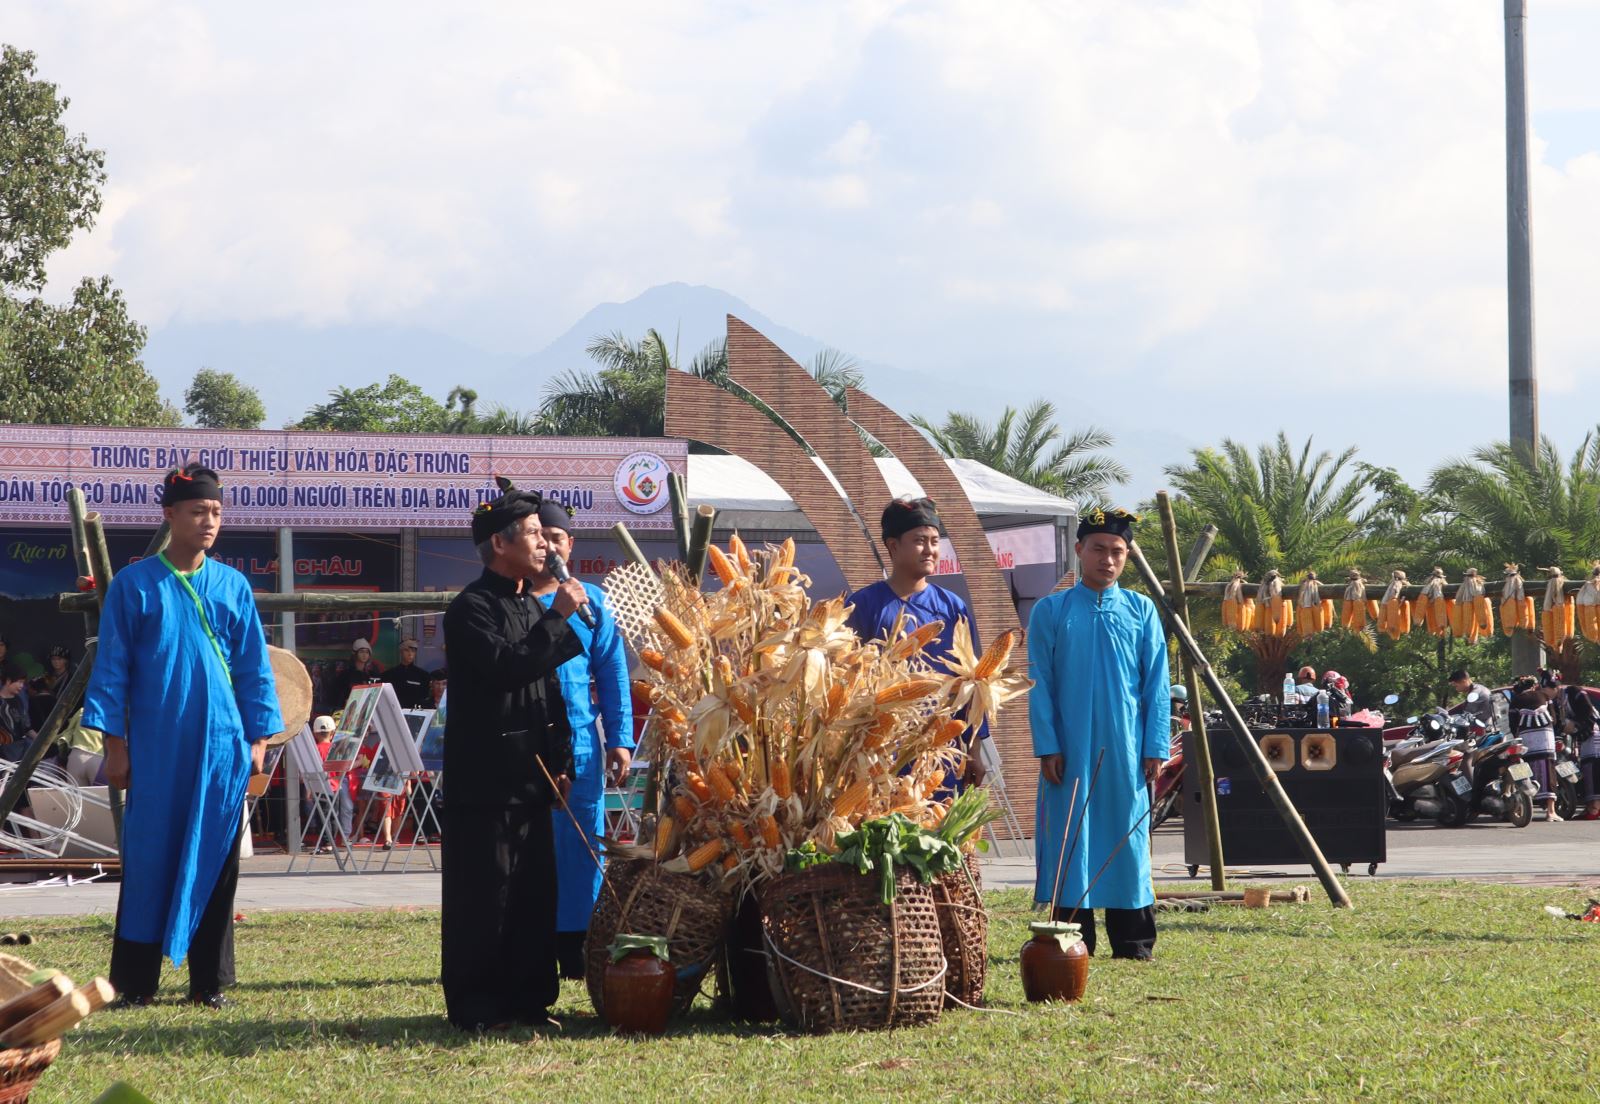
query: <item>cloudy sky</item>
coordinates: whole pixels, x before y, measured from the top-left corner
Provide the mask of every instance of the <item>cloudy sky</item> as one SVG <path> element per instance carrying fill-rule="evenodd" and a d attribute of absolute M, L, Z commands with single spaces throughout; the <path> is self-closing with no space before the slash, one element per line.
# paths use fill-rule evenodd
<path fill-rule="evenodd" d="M 1422 475 L 1437 461 L 1505 432 L 1503 0 L 1091 0 L 1027 3 L 368 3 L 251 5 L 10 0 L 0 38 L 38 52 L 40 71 L 73 99 L 69 122 L 107 152 L 110 181 L 100 225 L 57 258 L 54 285 L 109 271 L 153 332 L 184 323 L 243 322 L 314 331 L 352 325 L 426 328 L 497 354 L 533 353 L 594 305 L 674 280 L 725 288 L 785 325 L 872 361 L 927 374 L 931 414 L 947 380 L 981 381 L 990 408 L 1050 396 L 1071 421 L 1095 419 L 1132 443 L 1143 482 L 1188 442 L 1264 439 L 1281 428 Z M 1600 414 L 1591 402 L 1600 350 L 1600 81 L 1600 0 L 1530 0 L 1537 328 L 1546 431 L 1569 449 Z M 271 376 L 252 380 L 275 401 Z"/>

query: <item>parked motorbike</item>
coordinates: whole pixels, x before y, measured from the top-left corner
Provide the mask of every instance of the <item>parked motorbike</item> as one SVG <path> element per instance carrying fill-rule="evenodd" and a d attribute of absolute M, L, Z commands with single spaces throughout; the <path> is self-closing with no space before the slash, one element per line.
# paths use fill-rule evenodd
<path fill-rule="evenodd" d="M 1446 826 L 1461 826 L 1480 814 L 1505 820 L 1516 828 L 1526 827 L 1532 819 L 1532 796 L 1537 790 L 1530 767 L 1522 758 L 1526 748 L 1500 733 L 1488 733 L 1477 746 L 1469 750 L 1451 780 L 1453 791 L 1467 799 L 1461 819 Z M 1462 783 L 1466 786 L 1466 795 L 1461 795 Z"/>
<path fill-rule="evenodd" d="M 1464 757 L 1465 732 L 1459 732 L 1442 709 L 1407 721 L 1415 725 L 1414 734 L 1389 749 L 1385 761 L 1385 775 L 1390 785 L 1391 815 L 1402 822 L 1427 817 L 1446 825 L 1463 817 L 1467 802 L 1450 778 Z"/>
<path fill-rule="evenodd" d="M 1557 737 L 1556 752 L 1552 774 L 1552 787 L 1556 796 L 1556 811 L 1563 819 L 1570 820 L 1578 816 L 1586 806 L 1581 793 L 1580 745 L 1562 735 Z"/>

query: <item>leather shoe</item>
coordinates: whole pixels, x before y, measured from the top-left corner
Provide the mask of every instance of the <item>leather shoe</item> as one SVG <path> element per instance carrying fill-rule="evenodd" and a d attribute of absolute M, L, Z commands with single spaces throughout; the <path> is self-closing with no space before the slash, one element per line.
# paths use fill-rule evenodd
<path fill-rule="evenodd" d="M 213 1010 L 222 1010 L 232 1006 L 233 1001 L 221 992 L 216 992 L 208 994 L 191 993 L 188 998 L 190 1003 L 207 1007 Z"/>
<path fill-rule="evenodd" d="M 115 1010 L 122 1010 L 148 1007 L 153 1001 L 153 995 L 142 995 L 120 994 L 110 1007 Z"/>

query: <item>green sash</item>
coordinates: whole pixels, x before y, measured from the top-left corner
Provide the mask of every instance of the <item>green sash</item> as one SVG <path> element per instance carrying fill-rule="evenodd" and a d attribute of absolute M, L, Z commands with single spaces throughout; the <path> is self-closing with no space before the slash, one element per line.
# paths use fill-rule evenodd
<path fill-rule="evenodd" d="M 183 586 L 191 598 L 197 611 L 201 624 L 212 647 L 216 653 L 222 665 L 230 687 L 232 686 L 231 668 L 224 651 L 213 630 L 198 594 L 193 587 L 189 577 L 175 567 L 162 552 L 157 555 Z"/>

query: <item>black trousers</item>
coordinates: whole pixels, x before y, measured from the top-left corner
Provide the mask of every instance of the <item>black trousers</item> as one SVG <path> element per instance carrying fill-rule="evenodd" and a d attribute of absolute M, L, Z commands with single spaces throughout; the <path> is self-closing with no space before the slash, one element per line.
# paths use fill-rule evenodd
<path fill-rule="evenodd" d="M 484 809 L 452 801 L 443 817 L 441 951 L 443 985 L 449 1022 L 468 1031 L 510 1022 L 543 1022 L 559 994 L 556 943 L 557 876 L 551 810 L 547 804 Z"/>
<path fill-rule="evenodd" d="M 214 885 L 187 954 L 190 996 L 208 997 L 236 984 L 233 923 L 235 898 L 239 871 L 239 850 L 237 840 Z M 109 979 L 118 993 L 135 998 L 151 998 L 159 988 L 162 959 L 162 944 L 129 940 L 118 934 L 114 936 Z M 118 929 L 120 933 L 120 892 Z"/>
<path fill-rule="evenodd" d="M 1151 959 L 1157 935 L 1153 906 L 1135 909 L 1104 909 L 1106 927 L 1113 958 Z M 1054 920 L 1080 924 L 1081 937 L 1091 955 L 1095 952 L 1097 935 L 1093 909 L 1070 910 L 1059 906 L 1054 911 Z"/>

